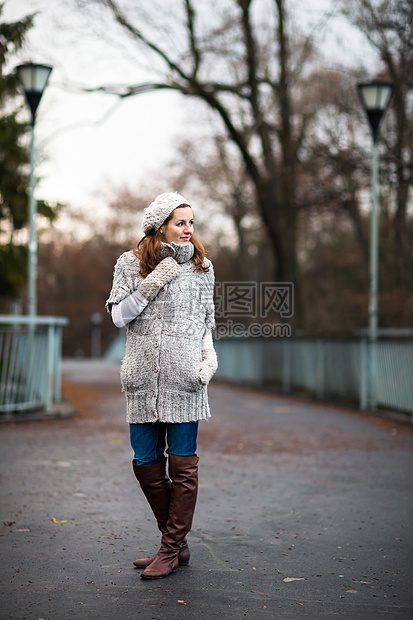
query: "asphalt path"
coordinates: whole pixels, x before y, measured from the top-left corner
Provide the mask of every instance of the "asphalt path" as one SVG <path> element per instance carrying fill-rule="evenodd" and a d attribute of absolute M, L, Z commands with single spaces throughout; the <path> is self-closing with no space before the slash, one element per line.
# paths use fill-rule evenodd
<path fill-rule="evenodd" d="M 1 463 L 1 619 L 203 620 L 256 618 L 275 619 L 293 618 L 318 619 L 331 616 L 346 620 L 389 618 L 413 619 L 412 479 L 413 465 L 413 427 L 333 406 L 319 405 L 212 382 L 209 389 L 212 419 L 200 424 L 198 451 L 200 458 L 200 490 L 192 531 L 189 536 L 192 562 L 164 580 L 144 581 L 131 562 L 138 557 L 156 551 L 160 538 L 149 508 L 133 476 L 124 398 L 120 391 L 118 366 L 106 362 L 64 361 L 64 394 L 78 412 L 73 418 L 1 424 L 0 429 Z"/>

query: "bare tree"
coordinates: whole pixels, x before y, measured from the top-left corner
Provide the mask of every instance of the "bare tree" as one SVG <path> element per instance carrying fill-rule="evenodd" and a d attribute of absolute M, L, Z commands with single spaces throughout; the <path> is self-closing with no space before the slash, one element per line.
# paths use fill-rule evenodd
<path fill-rule="evenodd" d="M 407 234 L 407 225 L 408 210 L 413 182 L 413 107 L 412 103 L 413 89 L 413 0 L 346 0 L 342 5 L 342 10 L 349 20 L 361 30 L 372 45 L 378 50 L 382 63 L 382 69 L 378 76 L 386 78 L 393 82 L 394 92 L 391 108 L 389 112 L 390 122 L 390 131 L 381 133 L 386 147 L 383 159 L 383 173 L 388 184 L 395 191 L 395 208 L 389 222 L 394 234 L 395 246 L 392 251 L 399 257 L 396 271 L 407 296 L 412 294 L 413 284 L 409 275 L 409 265 L 412 259 L 411 246 Z"/>
<path fill-rule="evenodd" d="M 95 0 L 107 8 L 116 22 L 143 51 L 153 70 L 160 72 L 161 80 L 149 85 L 139 85 L 126 88 L 104 87 L 100 89 L 126 97 L 147 89 L 172 88 L 187 96 L 202 100 L 220 119 L 230 140 L 236 147 L 255 192 L 257 209 L 269 239 L 274 257 L 276 280 L 295 282 L 297 325 L 302 322 L 297 251 L 298 207 L 296 197 L 298 156 L 311 115 L 316 108 L 307 105 L 303 114 L 296 105 L 300 78 L 314 52 L 311 40 L 294 35 L 295 41 L 291 41 L 285 0 L 274 0 L 266 5 L 246 0 L 231 0 L 206 4 L 196 0 L 184 0 L 173 8 L 163 3 L 161 8 L 152 3 L 158 22 L 148 20 L 144 10 L 134 11 L 133 4 L 121 3 L 116 0 Z"/>
<path fill-rule="evenodd" d="M 228 245 L 237 257 L 238 272 L 237 277 L 241 280 L 252 280 L 254 270 L 251 261 L 251 252 L 255 251 L 256 245 L 261 243 L 264 233 L 262 223 L 256 208 L 253 186 L 235 149 L 222 133 L 207 135 L 195 140 L 186 138 L 178 143 L 177 153 L 170 165 L 170 187 L 181 187 L 185 195 L 187 190 L 193 192 L 206 204 L 213 205 L 208 210 L 208 218 L 197 216 L 197 229 L 200 223 L 208 246 L 216 252 L 221 245 Z M 202 140 L 202 148 L 198 145 Z"/>
<path fill-rule="evenodd" d="M 318 103 L 318 111 L 313 117 L 304 143 L 300 153 L 297 193 L 297 200 L 303 213 L 311 218 L 316 214 L 328 214 L 329 219 L 336 214 L 338 219 L 342 224 L 347 219 L 351 224 L 367 267 L 368 261 L 368 239 L 363 218 L 363 190 L 370 188 L 369 162 L 368 149 L 360 143 L 362 127 L 366 128 L 366 122 L 355 89 L 356 77 L 339 70 L 333 70 L 321 67 L 318 71 L 314 71 L 311 76 L 313 84 L 312 101 Z"/>
<path fill-rule="evenodd" d="M 361 211 L 360 189 L 368 186 L 368 160 L 359 142 L 361 110 L 355 96 L 353 80 L 359 76 L 320 69 L 312 36 L 300 36 L 295 25 L 293 32 L 286 10 L 286 0 L 271 0 L 266 3 L 247 0 L 215 0 L 205 3 L 200 0 L 185 0 L 171 4 L 156 0 L 138 6 L 127 0 L 77 0 L 82 7 L 96 4 L 109 12 L 119 28 L 138 49 L 155 78 L 152 83 L 125 86 L 102 86 L 99 90 L 127 97 L 148 90 L 168 88 L 203 102 L 218 118 L 240 162 L 235 173 L 228 166 L 226 141 L 217 155 L 222 171 L 231 177 L 232 195 L 226 197 L 226 204 L 242 243 L 244 210 L 250 206 L 242 202 L 245 187 L 252 188 L 255 195 L 255 206 L 272 249 L 275 280 L 295 282 L 296 325 L 304 324 L 301 297 L 299 255 L 298 251 L 300 214 L 305 210 L 330 210 L 343 211 L 351 221 L 364 256 L 367 261 L 367 239 Z M 349 18 L 364 31 L 373 45 L 379 49 L 384 63 L 396 86 L 394 125 L 386 137 L 388 154 L 381 160 L 388 163 L 388 180 L 396 187 L 397 205 L 392 222 L 401 257 L 407 290 L 407 267 L 409 250 L 405 231 L 412 165 L 412 125 L 408 94 L 412 80 L 411 12 L 412 0 L 349 0 L 344 9 Z"/>

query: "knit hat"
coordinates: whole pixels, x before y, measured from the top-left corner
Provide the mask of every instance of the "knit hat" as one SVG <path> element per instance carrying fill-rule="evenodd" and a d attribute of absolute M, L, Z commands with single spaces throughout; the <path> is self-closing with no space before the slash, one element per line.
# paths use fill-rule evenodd
<path fill-rule="evenodd" d="M 190 203 L 181 195 L 175 192 L 171 193 L 166 193 L 158 195 L 156 199 L 146 208 L 144 210 L 144 215 L 142 225 L 143 232 L 146 234 L 152 231 L 157 231 L 162 225 L 171 213 L 178 207 L 184 204 L 190 206 Z"/>

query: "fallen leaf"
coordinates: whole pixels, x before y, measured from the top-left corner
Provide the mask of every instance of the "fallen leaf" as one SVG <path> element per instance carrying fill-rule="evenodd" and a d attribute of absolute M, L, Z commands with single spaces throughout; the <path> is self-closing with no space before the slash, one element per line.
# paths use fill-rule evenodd
<path fill-rule="evenodd" d="M 62 520 L 60 521 L 56 520 L 53 516 L 52 521 L 56 524 L 62 524 L 67 523 L 67 520 Z"/>
<path fill-rule="evenodd" d="M 305 578 L 299 578 L 287 577 L 283 579 L 283 581 L 289 583 L 287 582 L 292 582 L 301 580 L 305 580 Z"/>
<path fill-rule="evenodd" d="M 183 600 L 178 600 L 177 603 L 180 604 L 187 605 L 187 603 Z"/>

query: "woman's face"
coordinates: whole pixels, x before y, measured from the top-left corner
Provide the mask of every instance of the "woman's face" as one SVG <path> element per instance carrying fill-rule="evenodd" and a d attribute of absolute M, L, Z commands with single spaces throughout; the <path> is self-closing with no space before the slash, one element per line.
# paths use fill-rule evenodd
<path fill-rule="evenodd" d="M 167 243 L 185 244 L 189 242 L 193 234 L 194 224 L 194 219 L 191 207 L 187 206 L 185 207 L 179 207 L 174 210 L 170 219 L 167 224 L 162 226 L 161 229 L 163 241 Z"/>

